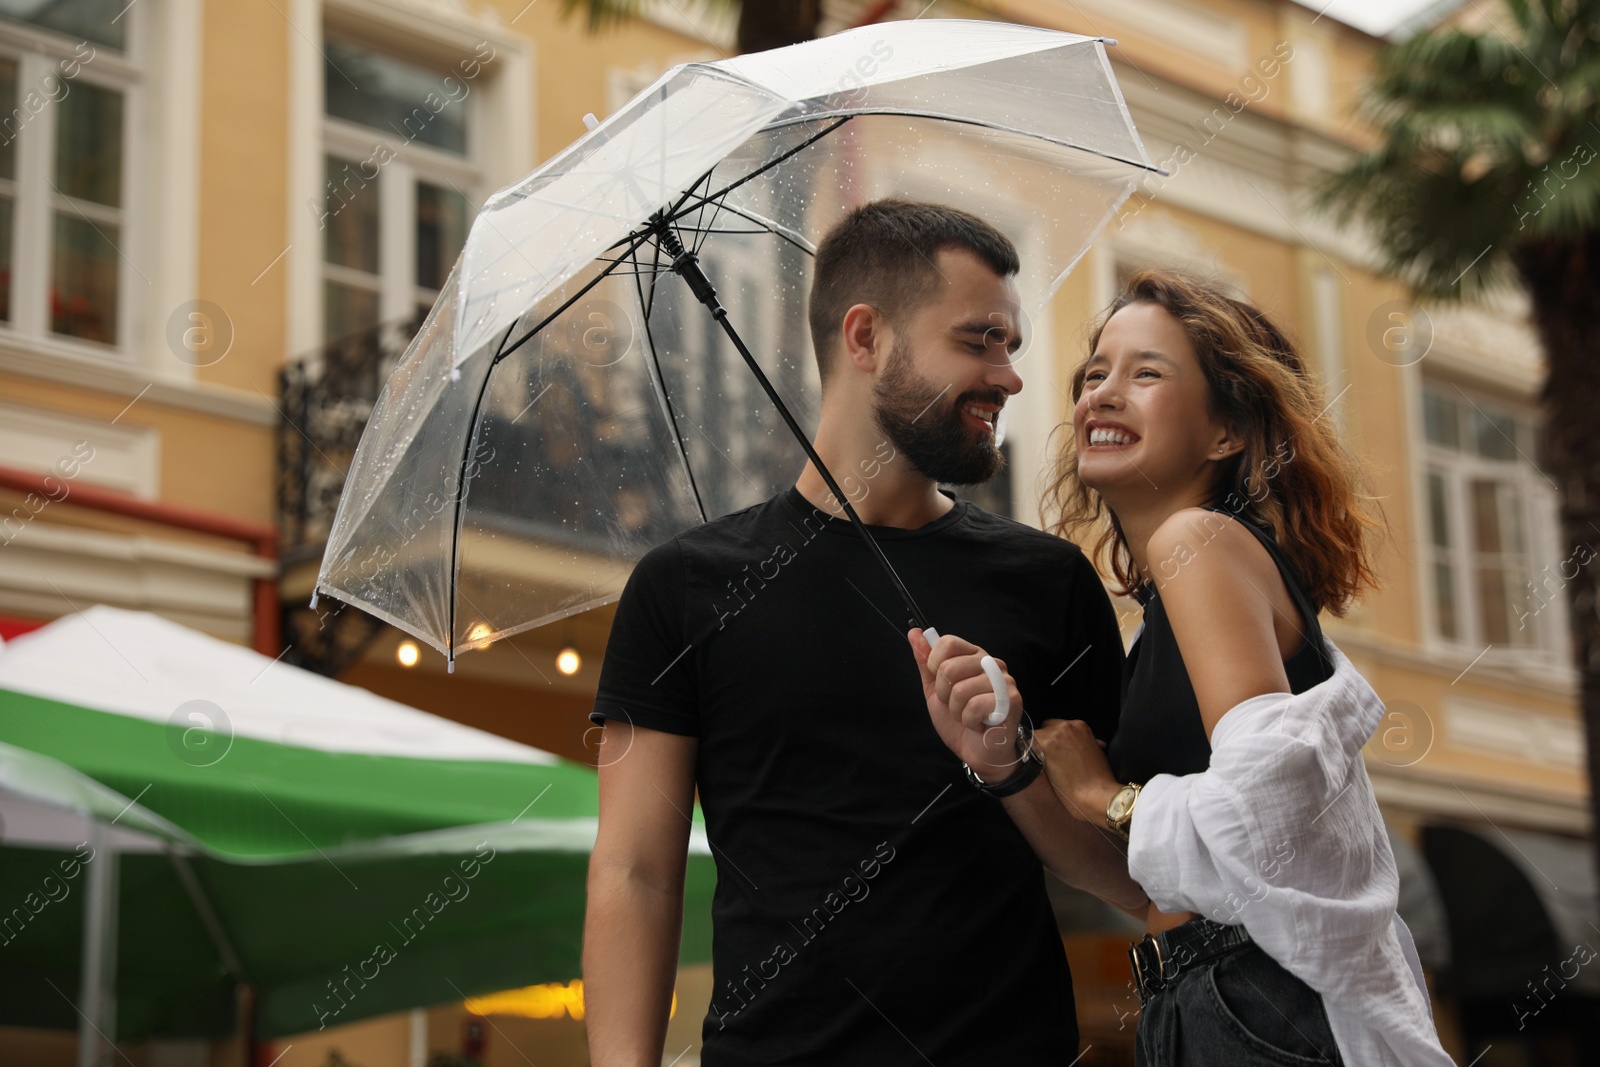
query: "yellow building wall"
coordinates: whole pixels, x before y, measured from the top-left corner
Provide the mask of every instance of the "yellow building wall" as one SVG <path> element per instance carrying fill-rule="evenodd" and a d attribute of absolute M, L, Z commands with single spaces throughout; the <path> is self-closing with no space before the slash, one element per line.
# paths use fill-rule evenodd
<path fill-rule="evenodd" d="M 162 503 L 221 514 L 252 522 L 275 522 L 275 463 L 273 428 L 169 406 L 144 398 L 129 406 L 131 398 L 30 378 L 0 374 L 0 393 L 7 402 L 51 412 L 116 423 L 121 428 L 151 428 L 160 435 L 159 498 Z M 40 521 L 68 521 L 65 508 L 45 512 Z M 125 520 L 107 518 L 111 529 L 124 528 Z M 85 467 L 85 480 L 93 482 L 92 463 Z"/>
<path fill-rule="evenodd" d="M 1419 574 L 1415 571 L 1417 538 L 1412 509 L 1411 425 L 1402 370 L 1376 357 L 1368 342 L 1374 310 L 1406 296 L 1401 286 L 1346 263 L 1340 268 L 1351 282 L 1344 290 L 1342 333 L 1345 341 L 1345 375 L 1350 389 L 1338 406 L 1349 447 L 1362 460 L 1369 490 L 1385 527 L 1376 544 L 1375 563 L 1382 588 L 1368 596 L 1353 620 L 1382 638 L 1415 647 L 1424 640 L 1417 612 Z"/>
<path fill-rule="evenodd" d="M 1258 77 L 1263 73 L 1257 63 L 1271 63 L 1276 58 L 1275 47 L 1285 38 L 1277 13 L 1283 5 L 1272 0 L 1213 0 L 1205 5 L 1184 5 L 1204 15 L 1235 22 L 1242 34 L 1242 65 L 1226 62 L 1222 57 L 1186 46 L 1165 35 L 1150 31 L 1150 21 L 1162 17 L 1135 4 L 1092 4 L 1087 6 L 1048 0 L 1001 0 L 974 11 L 964 17 L 979 17 L 977 10 L 986 12 L 988 17 L 1114 39 L 1117 45 L 1107 50 L 1121 80 L 1157 79 L 1199 92 L 1221 103 L 1231 92 L 1240 96 L 1257 95 L 1251 86 L 1240 83 L 1253 73 Z M 1269 93 L 1250 105 L 1255 112 L 1278 120 L 1286 117 L 1286 103 L 1281 94 Z M 943 17 L 953 17 L 956 11 L 941 11 Z"/>
<path fill-rule="evenodd" d="M 295 31 L 277 4 L 242 4 L 234 0 L 208 0 L 205 6 L 201 104 L 198 298 L 219 305 L 233 322 L 234 348 L 218 362 L 198 369 L 200 380 L 239 389 L 253 396 L 276 398 L 276 372 L 285 348 L 287 260 L 274 261 L 288 246 L 289 38 Z"/>
<path fill-rule="evenodd" d="M 607 79 L 611 70 L 632 70 L 643 65 L 661 71 L 679 61 L 721 58 L 708 42 L 683 35 L 650 22 L 634 20 L 592 36 L 584 31 L 581 16 L 563 18 L 561 4 L 539 3 L 526 8 L 514 26 L 528 38 L 535 60 L 538 143 L 536 164 L 561 150 L 586 132 L 581 117 L 590 111 L 602 119 L 609 113 Z M 526 0 L 497 0 L 496 7 L 508 21 L 525 7 Z"/>

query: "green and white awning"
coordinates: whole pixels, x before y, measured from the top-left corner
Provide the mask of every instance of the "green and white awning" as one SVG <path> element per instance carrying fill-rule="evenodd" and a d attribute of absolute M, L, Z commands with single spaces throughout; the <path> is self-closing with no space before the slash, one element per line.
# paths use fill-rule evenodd
<path fill-rule="evenodd" d="M 410 1007 L 578 975 L 586 866 L 597 822 L 597 784 L 593 770 L 267 658 L 148 614 L 97 606 L 14 640 L 0 650 L 0 946 L 0 1024 L 79 1028 L 85 1016 L 111 1021 L 118 1037 L 227 1034 L 233 1029 L 236 984 L 256 989 L 258 1037 L 303 1032 Z M 698 818 L 691 840 L 684 937 L 684 961 L 709 959 L 709 899 L 715 876 Z"/>

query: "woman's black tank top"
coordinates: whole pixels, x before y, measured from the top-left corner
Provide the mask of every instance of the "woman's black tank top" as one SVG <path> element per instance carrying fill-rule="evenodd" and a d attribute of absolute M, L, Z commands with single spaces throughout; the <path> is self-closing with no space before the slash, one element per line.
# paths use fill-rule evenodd
<path fill-rule="evenodd" d="M 1162 604 L 1152 583 L 1138 594 L 1144 608 L 1144 627 L 1126 657 L 1122 682 L 1121 716 L 1118 729 L 1108 748 L 1108 757 L 1118 781 L 1144 783 L 1158 773 L 1181 775 L 1207 771 L 1211 751 L 1189 675 Z M 1305 643 L 1284 665 L 1292 693 L 1300 693 L 1332 677 L 1333 667 L 1325 655 L 1316 611 L 1269 533 L 1235 515 L 1234 519 L 1253 533 L 1272 557 L 1301 618 Z M 1222 508 L 1207 508 L 1227 515 Z"/>

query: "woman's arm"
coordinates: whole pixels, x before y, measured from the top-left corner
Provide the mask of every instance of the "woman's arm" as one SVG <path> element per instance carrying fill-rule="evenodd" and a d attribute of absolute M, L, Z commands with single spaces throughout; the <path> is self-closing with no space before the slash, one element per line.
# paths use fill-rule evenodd
<path fill-rule="evenodd" d="M 1186 509 L 1171 516 L 1152 536 L 1146 558 L 1162 561 L 1157 578 L 1159 592 L 1198 702 L 1207 740 L 1224 712 L 1249 698 L 1272 693 L 1290 693 L 1277 627 L 1291 620 L 1300 625 L 1273 560 L 1252 534 L 1234 521 L 1200 509 Z M 1078 818 L 1095 825 L 1103 823 L 1108 803 L 1121 787 L 1086 724 L 1057 720 L 1040 727 L 1035 742 L 1043 756 L 1051 785 L 1064 808 Z"/>
<path fill-rule="evenodd" d="M 1205 510 L 1188 508 L 1169 517 L 1150 538 L 1147 559 L 1165 561 L 1155 581 L 1196 697 L 1208 742 L 1218 720 L 1233 706 L 1258 695 L 1290 692 L 1278 631 L 1280 621 L 1301 625 L 1273 560 L 1254 536 L 1235 521 Z"/>
<path fill-rule="evenodd" d="M 1068 885 L 1095 895 L 1142 922 L 1146 920 L 1149 899 L 1142 887 L 1130 876 L 1126 855 L 1120 842 L 1104 825 L 1096 826 L 1067 812 L 1042 776 L 1026 789 L 1000 801 L 1043 865 Z"/>

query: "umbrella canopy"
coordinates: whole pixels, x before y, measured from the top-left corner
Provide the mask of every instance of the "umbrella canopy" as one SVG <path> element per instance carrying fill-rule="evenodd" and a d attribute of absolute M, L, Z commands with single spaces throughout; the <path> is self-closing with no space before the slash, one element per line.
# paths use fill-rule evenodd
<path fill-rule="evenodd" d="M 96 606 L 6 644 L 0 659 L 0 903 L 0 1024 L 78 1028 L 86 1000 L 113 1003 L 107 1037 L 219 1035 L 232 1031 L 235 984 L 257 990 L 257 1037 L 303 1032 L 405 1008 L 577 975 L 586 868 L 598 816 L 593 770 L 295 668 L 147 614 Z M 699 826 L 692 832 L 684 960 L 709 959 L 709 898 L 714 872 Z M 97 913 L 97 893 L 114 903 Z"/>
<path fill-rule="evenodd" d="M 761 501 L 795 480 L 808 455 L 785 431 L 815 425 L 819 391 L 804 318 L 811 257 L 821 236 L 854 206 L 887 195 L 951 204 L 980 215 L 1014 239 L 1024 260 L 1019 285 L 1027 314 L 1040 309 L 1150 164 L 1125 108 L 1100 39 L 1000 23 L 927 20 L 872 26 L 786 49 L 676 68 L 535 173 L 489 198 L 444 290 L 376 405 L 351 468 L 316 586 L 406 630 L 450 655 L 616 598 L 636 558 L 680 530 Z M 733 351 L 684 281 L 664 276 L 682 265 L 679 243 L 695 255 L 752 354 Z"/>

